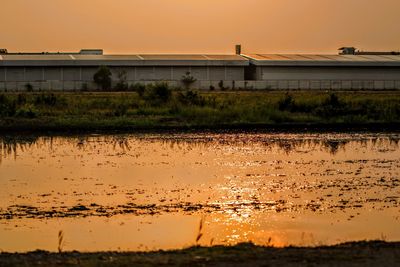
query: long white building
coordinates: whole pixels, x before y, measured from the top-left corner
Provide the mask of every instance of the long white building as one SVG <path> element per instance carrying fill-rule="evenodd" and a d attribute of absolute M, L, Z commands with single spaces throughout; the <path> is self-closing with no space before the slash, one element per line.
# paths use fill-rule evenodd
<path fill-rule="evenodd" d="M 83 50 L 77 53 L 7 53 L 5 49 L 0 49 L 0 91 L 22 91 L 26 89 L 26 85 L 30 84 L 34 90 L 78 90 L 85 88 L 96 91 L 97 87 L 93 81 L 93 77 L 100 66 L 108 66 L 112 73 L 113 83 L 117 82 L 119 73 L 125 72 L 128 84 L 142 83 L 146 84 L 164 80 L 173 86 L 182 86 L 182 77 L 188 72 L 197 80 L 192 86 L 199 89 L 219 88 L 222 80 L 224 88 L 247 89 L 320 89 L 324 90 L 335 89 L 349 90 L 354 89 L 376 90 L 389 89 L 400 89 L 400 57 L 399 53 L 358 52 L 351 48 L 345 48 L 343 53 L 334 55 L 278 54 L 240 54 L 240 47 L 237 47 L 237 54 L 227 55 L 104 55 L 102 50 Z"/>
<path fill-rule="evenodd" d="M 111 69 L 113 82 L 117 82 L 119 73 L 125 72 L 128 84 L 139 83 L 153 83 L 159 81 L 165 81 L 174 86 L 181 86 L 182 77 L 188 73 L 197 80 L 192 86 L 207 89 L 212 85 L 217 88 L 219 81 L 242 81 L 244 77 L 244 72 L 249 63 L 247 59 L 238 55 L 105 55 L 97 53 L 90 53 L 90 49 L 80 53 L 15 54 L 0 54 L 0 90 L 25 90 L 26 84 L 32 85 L 34 89 L 67 90 L 79 90 L 84 86 L 90 89 L 98 89 L 93 82 L 93 77 L 100 66 L 106 66 Z"/>
<path fill-rule="evenodd" d="M 369 55 L 359 54 L 321 55 L 297 55 L 293 54 L 289 55 L 277 54 L 252 54 L 244 56 L 250 60 L 250 66 L 246 72 L 246 79 L 251 80 L 261 81 L 262 85 L 268 87 L 276 89 L 352 89 L 374 89 L 378 90 L 385 89 L 400 89 L 400 55 L 392 55 L 388 52 L 386 55 L 368 54 Z"/>

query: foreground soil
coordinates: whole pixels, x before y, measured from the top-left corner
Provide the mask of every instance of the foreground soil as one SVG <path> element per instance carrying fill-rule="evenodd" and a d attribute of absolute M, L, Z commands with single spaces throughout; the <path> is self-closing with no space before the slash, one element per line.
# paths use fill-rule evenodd
<path fill-rule="evenodd" d="M 0 253 L 0 266 L 158 266 L 162 265 L 169 266 L 381 266 L 397 266 L 400 262 L 400 242 L 391 243 L 380 241 L 371 241 L 369 242 L 360 242 L 346 243 L 334 246 L 309 248 L 292 247 L 284 248 L 261 247 L 250 244 L 241 244 L 231 247 L 217 246 L 209 248 L 203 247 L 195 247 L 182 250 L 139 253 L 106 252 L 90 253 L 69 252 L 63 253 L 53 253 L 42 251 L 37 251 L 24 254 Z"/>

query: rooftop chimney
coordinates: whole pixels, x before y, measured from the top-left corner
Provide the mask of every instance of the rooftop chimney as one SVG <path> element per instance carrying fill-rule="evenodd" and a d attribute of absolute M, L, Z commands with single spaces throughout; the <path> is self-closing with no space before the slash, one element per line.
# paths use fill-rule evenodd
<path fill-rule="evenodd" d="M 235 46 L 236 50 L 236 55 L 241 55 L 241 45 L 240 44 Z"/>

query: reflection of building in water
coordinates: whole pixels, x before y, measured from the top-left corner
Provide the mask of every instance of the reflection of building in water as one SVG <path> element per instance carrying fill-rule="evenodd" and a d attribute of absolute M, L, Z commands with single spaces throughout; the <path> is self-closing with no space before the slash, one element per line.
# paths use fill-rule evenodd
<path fill-rule="evenodd" d="M 93 82 L 93 77 L 100 66 L 106 66 L 110 68 L 114 85 L 120 78 L 124 76 L 128 85 L 139 83 L 146 84 L 162 81 L 178 87 L 183 86 L 182 78 L 188 75 L 195 79 L 191 87 L 205 89 L 215 88 L 256 89 L 336 89 L 400 89 L 400 54 L 396 52 L 367 52 L 359 51 L 352 47 L 342 47 L 340 53 L 327 55 L 313 54 L 243 54 L 240 46 L 236 46 L 236 54 L 214 55 L 209 54 L 177 55 L 170 54 L 158 55 L 105 55 L 101 49 L 85 49 L 75 53 L 11 53 L 4 49 L 0 49 L 0 91 L 25 90 L 28 84 L 35 90 L 41 89 L 60 90 L 78 90 L 84 88 L 88 90 L 94 90 L 98 88 Z"/>
<path fill-rule="evenodd" d="M 159 135 L 155 134 L 151 135 L 133 135 L 87 136 L 42 137 L 34 136 L 0 136 L 0 164 L 2 159 L 10 156 L 16 158 L 19 152 L 29 150 L 32 146 L 47 147 L 51 150 L 54 142 L 59 142 L 77 147 L 78 149 L 93 148 L 96 144 L 100 143 L 111 146 L 113 150 L 130 151 L 135 142 L 159 142 L 169 147 L 179 149 L 208 148 L 217 149 L 217 147 L 231 147 L 252 146 L 256 145 L 265 150 L 275 149 L 288 154 L 294 152 L 299 152 L 304 153 L 310 151 L 322 149 L 333 155 L 346 148 L 349 143 L 354 143 L 372 148 L 378 148 L 382 151 L 394 149 L 398 149 L 400 141 L 400 137 L 396 134 L 380 135 L 371 134 L 349 135 L 332 135 L 328 137 L 315 134 L 304 135 L 300 134 L 249 134 L 244 135 L 242 134 L 171 134 L 168 136 Z"/>

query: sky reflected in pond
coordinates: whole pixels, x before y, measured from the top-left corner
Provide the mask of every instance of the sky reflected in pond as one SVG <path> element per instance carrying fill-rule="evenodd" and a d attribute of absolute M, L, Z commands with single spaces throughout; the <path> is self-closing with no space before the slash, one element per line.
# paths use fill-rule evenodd
<path fill-rule="evenodd" d="M 179 248 L 194 245 L 201 218 L 205 221 L 200 245 L 233 244 L 250 241 L 258 244 L 279 246 L 333 244 L 345 241 L 371 239 L 400 240 L 399 220 L 400 182 L 399 178 L 400 164 L 399 133 L 375 134 L 281 134 L 247 133 L 190 133 L 184 134 L 157 134 L 32 137 L 22 136 L 4 136 L 0 138 L 0 251 L 23 251 L 39 249 L 57 250 L 57 232 L 63 229 L 67 242 L 64 249 L 85 251 L 108 250 L 146 250 Z"/>

